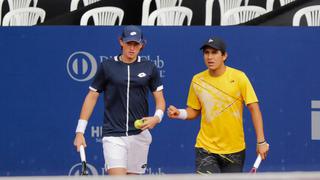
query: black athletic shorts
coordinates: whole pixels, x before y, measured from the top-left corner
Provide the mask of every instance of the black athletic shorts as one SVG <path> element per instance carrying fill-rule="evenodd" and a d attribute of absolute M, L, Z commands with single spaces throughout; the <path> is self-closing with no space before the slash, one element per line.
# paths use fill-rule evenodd
<path fill-rule="evenodd" d="M 245 150 L 236 153 L 228 154 L 219 154 L 211 153 L 201 148 L 195 148 L 196 158 L 196 173 L 200 174 L 223 173 L 231 173 L 242 172 L 243 170 L 244 163 L 245 159 Z"/>

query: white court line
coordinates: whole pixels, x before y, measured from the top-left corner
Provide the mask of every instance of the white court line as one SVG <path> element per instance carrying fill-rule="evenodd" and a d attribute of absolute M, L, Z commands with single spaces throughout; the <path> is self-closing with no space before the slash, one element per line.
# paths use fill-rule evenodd
<path fill-rule="evenodd" d="M 262 173 L 252 174 L 246 173 L 224 174 L 198 175 L 194 174 L 190 174 L 168 175 L 153 175 L 131 176 L 114 177 L 108 176 L 89 176 L 85 177 L 73 176 L 34 176 L 4 177 L 0 177 L 0 180 L 59 180 L 75 180 L 80 178 L 80 180 L 320 180 L 320 172 L 278 172 L 276 173 Z"/>

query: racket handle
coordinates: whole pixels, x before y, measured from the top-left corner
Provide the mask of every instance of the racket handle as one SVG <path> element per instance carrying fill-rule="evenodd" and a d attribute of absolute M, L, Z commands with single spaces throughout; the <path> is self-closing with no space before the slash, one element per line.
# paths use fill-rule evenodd
<path fill-rule="evenodd" d="M 257 157 L 253 166 L 254 168 L 258 169 L 259 166 L 262 160 L 261 157 L 260 153 Z"/>
<path fill-rule="evenodd" d="M 82 145 L 80 145 L 79 151 L 80 149 L 80 154 L 81 162 L 86 162 L 86 158 L 84 146 Z"/>

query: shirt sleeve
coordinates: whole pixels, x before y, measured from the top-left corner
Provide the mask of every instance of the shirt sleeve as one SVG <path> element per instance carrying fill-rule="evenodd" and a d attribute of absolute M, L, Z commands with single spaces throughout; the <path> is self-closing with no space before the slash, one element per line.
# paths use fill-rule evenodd
<path fill-rule="evenodd" d="M 101 62 L 100 65 L 98 67 L 97 71 L 89 88 L 90 90 L 100 93 L 104 90 L 106 82 L 106 76 L 104 70 L 103 65 Z"/>
<path fill-rule="evenodd" d="M 151 92 L 158 91 L 164 90 L 163 89 L 163 85 L 161 79 L 160 74 L 157 68 L 155 67 L 157 66 L 153 66 L 151 77 L 149 83 L 149 88 Z"/>
<path fill-rule="evenodd" d="M 196 110 L 200 110 L 201 108 L 201 104 L 195 92 L 193 80 L 192 81 L 190 85 L 188 97 L 187 102 L 187 106 L 191 108 Z"/>
<path fill-rule="evenodd" d="M 241 79 L 240 84 L 241 93 L 246 105 L 253 103 L 258 102 L 258 99 L 255 93 L 254 88 L 253 88 L 251 83 L 250 82 L 250 81 L 247 76 L 243 73 L 243 75 Z"/>

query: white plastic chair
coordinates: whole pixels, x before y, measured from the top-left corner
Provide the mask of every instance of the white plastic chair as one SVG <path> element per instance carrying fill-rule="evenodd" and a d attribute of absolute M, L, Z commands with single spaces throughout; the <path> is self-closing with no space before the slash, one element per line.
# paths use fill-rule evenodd
<path fill-rule="evenodd" d="M 30 6 L 31 5 L 31 1 L 33 1 L 33 6 L 31 6 L 34 7 L 38 6 L 37 5 L 38 0 L 7 0 L 8 2 L 10 11 L 16 9 L 21 8 L 32 7 Z"/>
<path fill-rule="evenodd" d="M 170 7 L 181 6 L 183 0 L 155 0 L 156 5 L 156 9 L 164 8 L 166 7 Z M 142 25 L 146 25 L 148 24 L 148 20 L 149 16 L 150 5 L 152 1 L 153 0 L 143 0 L 142 11 Z"/>
<path fill-rule="evenodd" d="M 223 14 L 222 18 L 221 25 L 225 26 L 226 25 L 235 25 L 243 23 L 251 20 L 267 12 L 266 9 L 263 8 L 258 6 L 242 6 L 240 7 L 234 8 L 229 10 Z"/>
<path fill-rule="evenodd" d="M 266 0 L 266 8 L 267 12 L 269 12 L 273 10 L 274 2 L 274 0 Z"/>
<path fill-rule="evenodd" d="M 20 8 L 30 7 L 31 1 L 32 0 L 8 0 L 9 7 L 9 11 Z M 4 0 L 0 0 L 0 25 L 1 23 L 2 12 L 2 8 L 3 2 Z M 38 0 L 33 0 L 33 7 L 36 7 L 37 5 Z"/>
<path fill-rule="evenodd" d="M 300 26 L 300 22 L 302 17 L 304 16 L 306 17 L 307 25 L 310 26 L 320 26 L 320 5 L 312 5 L 314 6 L 309 6 L 301 9 L 296 12 L 293 17 L 293 26 Z"/>
<path fill-rule="evenodd" d="M 149 17 L 148 20 L 148 25 L 168 26 L 182 26 L 185 20 L 186 17 L 187 19 L 187 25 L 190 26 L 193 13 L 192 10 L 186 7 L 178 6 L 180 7 L 170 7 L 158 9 L 152 12 Z"/>
<path fill-rule="evenodd" d="M 1 23 L 2 18 L 1 20 L 2 17 L 2 10 L 3 0 L 0 0 L 0 25 Z"/>
<path fill-rule="evenodd" d="M 280 1 L 280 5 L 283 6 L 292 2 L 296 0 L 278 0 Z"/>
<path fill-rule="evenodd" d="M 32 26 L 37 24 L 39 20 L 40 17 L 40 23 L 44 22 L 45 17 L 46 13 L 43 9 L 35 7 L 30 7 L 26 8 L 21 8 L 10 11 L 4 16 L 3 21 L 3 26 Z"/>
<path fill-rule="evenodd" d="M 164 7 L 168 7 L 181 6 L 182 2 L 182 0 L 155 0 L 157 9 L 164 8 Z"/>
<path fill-rule="evenodd" d="M 78 3 L 79 5 L 80 0 L 71 0 L 70 8 L 70 12 L 76 10 L 78 7 Z M 99 0 L 83 0 L 84 7 L 85 6 L 87 6 L 96 2 L 101 1 Z"/>
<path fill-rule="evenodd" d="M 240 7 L 242 0 L 217 0 L 219 1 L 220 11 L 220 19 L 222 19 L 223 14 L 230 9 L 237 8 L 235 7 Z M 205 21 L 205 25 L 208 26 L 212 25 L 212 11 L 214 0 L 206 0 L 206 12 Z"/>
<path fill-rule="evenodd" d="M 118 18 L 118 25 L 121 25 L 123 20 L 124 12 L 122 9 L 115 7 L 98 7 L 100 8 L 96 8 L 89 10 L 83 14 L 81 18 L 80 25 L 85 26 L 88 24 L 88 21 L 90 17 L 92 17 L 94 22 L 94 25 L 99 26 L 104 26 L 102 25 L 108 26 L 115 25 Z"/>

